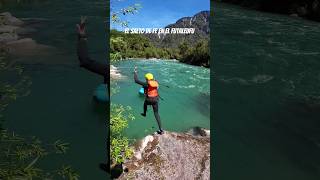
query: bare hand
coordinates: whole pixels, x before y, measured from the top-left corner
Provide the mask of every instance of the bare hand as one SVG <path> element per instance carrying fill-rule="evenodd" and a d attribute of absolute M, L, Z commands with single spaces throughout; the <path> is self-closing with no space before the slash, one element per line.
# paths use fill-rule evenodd
<path fill-rule="evenodd" d="M 81 16 L 80 23 L 76 25 L 78 34 L 82 36 L 85 36 L 86 34 L 85 30 L 86 18 L 87 20 L 86 16 Z"/>
<path fill-rule="evenodd" d="M 137 67 L 135 66 L 134 68 L 134 72 L 137 73 Z"/>

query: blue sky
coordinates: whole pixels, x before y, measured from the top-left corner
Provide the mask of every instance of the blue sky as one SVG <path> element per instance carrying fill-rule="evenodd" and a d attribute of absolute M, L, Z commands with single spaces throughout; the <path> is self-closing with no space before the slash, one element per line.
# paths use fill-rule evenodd
<path fill-rule="evenodd" d="M 137 14 L 133 15 L 121 16 L 121 18 L 129 22 L 129 28 L 159 28 L 164 27 L 169 24 L 175 23 L 179 19 L 183 17 L 192 16 L 197 13 L 201 11 L 210 9 L 210 0 L 112 0 L 111 5 L 112 11 L 118 10 L 120 9 L 137 3 L 141 5 L 142 7 Z M 111 28 L 121 30 L 120 26 L 115 24 L 111 24 Z"/>

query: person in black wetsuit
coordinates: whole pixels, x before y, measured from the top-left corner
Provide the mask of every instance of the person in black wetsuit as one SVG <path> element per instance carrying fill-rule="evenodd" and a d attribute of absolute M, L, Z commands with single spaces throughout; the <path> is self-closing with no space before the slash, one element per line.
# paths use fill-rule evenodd
<path fill-rule="evenodd" d="M 139 85 L 143 86 L 145 94 L 145 99 L 143 109 L 143 113 L 140 114 L 145 117 L 146 116 L 147 108 L 148 105 L 151 105 L 153 108 L 154 115 L 156 120 L 158 124 L 159 130 L 156 132 L 159 134 L 163 134 L 164 132 L 161 126 L 161 122 L 158 110 L 159 109 L 158 100 L 159 102 L 158 86 L 159 86 L 157 81 L 155 80 L 154 79 L 152 74 L 150 73 L 145 74 L 146 82 L 140 81 L 138 78 L 137 71 L 137 67 L 135 67 L 134 70 L 134 79 L 135 83 L 139 84 Z"/>
<path fill-rule="evenodd" d="M 109 78 L 110 78 L 109 71 L 109 67 L 107 63 L 101 63 L 93 60 L 89 58 L 88 54 L 87 41 L 87 36 L 85 30 L 86 17 L 81 17 L 81 20 L 79 24 L 77 24 L 78 43 L 77 44 L 77 52 L 78 58 L 80 62 L 80 67 L 82 67 L 86 69 L 103 77 L 104 79 L 104 84 L 107 84 L 108 88 L 109 92 L 110 91 L 110 87 Z"/>
<path fill-rule="evenodd" d="M 80 67 L 82 67 L 94 73 L 103 77 L 104 79 L 104 84 L 107 84 L 109 92 L 110 94 L 110 88 L 109 77 L 110 79 L 109 71 L 109 67 L 107 63 L 101 63 L 93 60 L 89 58 L 88 54 L 87 41 L 87 36 L 85 30 L 86 17 L 81 17 L 80 23 L 76 25 L 77 27 L 77 34 L 78 38 L 77 45 L 77 53 L 80 64 Z M 109 173 L 110 173 L 110 165 L 105 163 L 100 163 L 99 165 L 100 169 Z M 107 142 L 110 142 L 110 131 L 108 131 L 107 140 Z M 107 143 L 107 150 L 111 149 L 110 148 L 110 143 Z"/>

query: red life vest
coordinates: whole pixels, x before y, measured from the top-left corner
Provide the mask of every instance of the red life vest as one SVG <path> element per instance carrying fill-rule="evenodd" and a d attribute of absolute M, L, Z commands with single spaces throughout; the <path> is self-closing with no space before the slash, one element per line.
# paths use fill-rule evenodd
<path fill-rule="evenodd" d="M 149 80 L 148 82 L 148 86 L 146 92 L 144 93 L 148 96 L 146 97 L 156 97 L 160 94 L 158 94 L 158 89 L 159 85 L 157 81 L 155 80 Z"/>

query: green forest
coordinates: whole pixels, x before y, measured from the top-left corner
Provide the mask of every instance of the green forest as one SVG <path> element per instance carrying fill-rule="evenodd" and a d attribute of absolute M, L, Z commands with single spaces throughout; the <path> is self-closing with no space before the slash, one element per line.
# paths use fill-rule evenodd
<path fill-rule="evenodd" d="M 115 30 L 111 30 L 110 34 L 111 38 L 110 43 L 110 58 L 113 60 L 119 60 L 131 58 L 144 58 L 148 59 L 152 58 L 163 59 L 176 59 L 184 63 L 200 66 L 209 67 L 210 65 L 209 61 L 210 61 L 209 43 L 208 40 L 201 40 L 194 45 L 192 45 L 185 41 L 180 43 L 177 48 L 161 47 L 156 46 L 146 37 L 142 35 L 136 34 L 126 34 L 122 32 Z"/>

